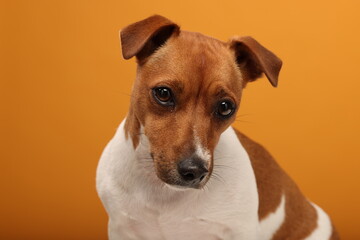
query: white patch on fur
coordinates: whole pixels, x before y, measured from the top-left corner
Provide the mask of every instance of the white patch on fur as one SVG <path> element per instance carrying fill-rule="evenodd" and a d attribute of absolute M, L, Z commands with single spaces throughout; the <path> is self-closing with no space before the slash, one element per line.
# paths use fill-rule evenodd
<path fill-rule="evenodd" d="M 330 237 L 332 233 L 332 225 L 330 220 L 327 214 L 319 207 L 316 204 L 312 203 L 311 203 L 314 207 L 316 209 L 317 215 L 317 228 L 313 231 L 311 235 L 304 239 L 307 240 L 328 240 Z"/>
<path fill-rule="evenodd" d="M 260 221 L 260 230 L 259 239 L 272 239 L 273 236 L 281 226 L 283 223 L 285 219 L 285 204 L 286 198 L 285 200 L 285 195 L 283 195 L 282 194 L 281 201 L 275 212 L 271 213 L 264 219 Z"/>
<path fill-rule="evenodd" d="M 204 148 L 201 143 L 199 138 L 196 134 L 196 131 L 193 132 L 195 132 L 194 136 L 195 146 L 195 153 L 196 155 L 207 163 L 209 164 L 211 160 L 211 155 L 208 149 Z"/>
<path fill-rule="evenodd" d="M 156 177 L 152 160 L 148 158 L 148 143 L 146 143 L 146 136 L 142 135 L 139 146 L 134 150 L 130 138 L 126 140 L 122 123 L 114 137 L 105 149 L 100 160 L 97 171 L 97 190 L 109 216 L 109 240 L 124 239 L 155 240 L 176 240 L 181 239 L 194 240 L 203 239 L 210 240 L 221 239 L 225 240 L 240 239 L 253 240 L 257 239 L 259 227 L 258 218 L 258 198 L 255 177 L 248 155 L 231 127 L 222 134 L 214 153 L 214 165 L 213 174 L 203 190 L 191 189 L 180 191 L 168 187 Z"/>

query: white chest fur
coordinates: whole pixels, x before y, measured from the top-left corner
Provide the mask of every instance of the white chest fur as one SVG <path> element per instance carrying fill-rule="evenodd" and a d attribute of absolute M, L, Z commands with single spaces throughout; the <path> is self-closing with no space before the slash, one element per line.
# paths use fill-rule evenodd
<path fill-rule="evenodd" d="M 106 147 L 100 160 L 97 172 L 97 190 L 109 216 L 109 238 L 113 240 L 132 239 L 170 240 L 185 239 L 191 240 L 205 239 L 209 240 L 216 239 L 244 239 L 248 240 L 257 239 L 259 227 L 257 209 L 258 211 L 258 197 L 254 173 L 248 155 L 237 138 L 234 130 L 230 127 L 222 134 L 214 153 L 214 166 L 213 175 L 203 190 L 188 189 L 184 190 L 177 190 L 166 185 L 156 177 L 148 151 L 148 145 L 146 137 L 142 136 L 139 146 L 134 150 L 130 139 L 126 139 L 124 134 L 123 121 L 114 137 Z"/>

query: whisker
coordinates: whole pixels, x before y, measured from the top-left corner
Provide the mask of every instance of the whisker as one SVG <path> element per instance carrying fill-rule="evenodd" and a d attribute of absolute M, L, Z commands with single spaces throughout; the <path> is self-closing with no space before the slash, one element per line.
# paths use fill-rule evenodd
<path fill-rule="evenodd" d="M 207 192 L 209 191 L 209 186 L 208 185 L 210 181 L 210 178 L 208 182 L 208 183 L 204 185 L 201 189 L 202 191 L 206 193 Z"/>
<path fill-rule="evenodd" d="M 243 117 L 247 117 L 252 115 L 254 114 L 240 114 L 236 116 L 235 121 L 237 122 L 250 123 L 254 123 L 253 121 L 249 121 L 243 120 Z"/>
<path fill-rule="evenodd" d="M 249 123 L 255 124 L 255 122 L 250 121 L 246 121 L 238 119 L 233 120 L 236 122 Z"/>
<path fill-rule="evenodd" d="M 212 177 L 215 181 L 216 180 L 225 185 L 227 185 L 227 184 L 224 179 L 224 178 L 217 174 L 213 172 Z"/>
<path fill-rule="evenodd" d="M 239 114 L 235 117 L 244 117 L 251 116 L 254 114 Z"/>
<path fill-rule="evenodd" d="M 222 154 L 219 156 L 214 157 L 214 161 L 219 160 L 230 159 L 234 159 L 234 156 L 228 155 L 222 155 Z"/>
<path fill-rule="evenodd" d="M 214 158 L 215 162 L 217 160 L 230 159 L 234 159 L 234 156 L 232 155 L 224 155 L 220 152 L 215 151 L 215 153 L 218 153 L 219 155 L 220 156 L 215 156 Z"/>
<path fill-rule="evenodd" d="M 232 169 L 233 171 L 233 167 L 231 166 L 226 165 L 214 164 L 214 169 L 215 167 L 218 168 L 223 168 Z"/>

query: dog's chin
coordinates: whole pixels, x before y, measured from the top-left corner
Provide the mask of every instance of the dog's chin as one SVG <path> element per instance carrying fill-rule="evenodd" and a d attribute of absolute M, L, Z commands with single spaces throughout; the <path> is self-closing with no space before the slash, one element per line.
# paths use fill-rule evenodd
<path fill-rule="evenodd" d="M 203 180 L 196 184 L 189 184 L 182 182 L 171 183 L 163 181 L 166 187 L 172 190 L 179 191 L 184 191 L 192 189 L 199 190 L 199 189 L 203 189 L 207 182 L 207 179 L 203 179 Z M 161 178 L 160 180 L 162 181 Z"/>
<path fill-rule="evenodd" d="M 170 189 L 176 191 L 185 191 L 190 189 L 194 189 L 193 188 L 179 185 L 174 185 L 166 183 L 165 182 L 165 186 Z"/>

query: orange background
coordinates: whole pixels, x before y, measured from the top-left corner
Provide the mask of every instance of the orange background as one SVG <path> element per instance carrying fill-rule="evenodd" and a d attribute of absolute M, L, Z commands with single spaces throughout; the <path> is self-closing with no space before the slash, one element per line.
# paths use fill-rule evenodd
<path fill-rule="evenodd" d="M 360 2 L 356 0 L 324 1 L 305 0 L 301 1 L 276 0 L 268 1 L 181 1 L 175 2 L 155 0 L 149 1 L 33 1 L 2 1 L 0 9 L 0 55 L 1 59 L 0 82 L 1 159 L 0 239 L 106 239 L 107 217 L 95 191 L 95 170 L 102 150 L 127 112 L 131 87 L 135 74 L 135 62 L 122 60 L 119 44 L 118 29 L 155 13 L 161 14 L 180 24 L 183 29 L 200 32 L 224 40 L 234 35 L 251 35 L 279 56 L 284 62 L 278 89 L 273 89 L 265 78 L 248 85 L 244 95 L 239 120 L 234 125 L 253 138 L 264 144 L 300 186 L 307 197 L 320 205 L 330 214 L 344 239 L 360 239 L 360 195 L 359 191 L 360 147 L 360 118 L 359 77 L 360 49 L 359 16 Z"/>

